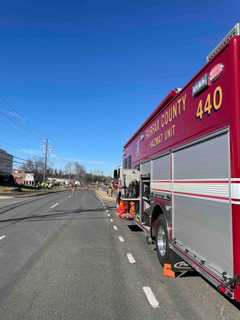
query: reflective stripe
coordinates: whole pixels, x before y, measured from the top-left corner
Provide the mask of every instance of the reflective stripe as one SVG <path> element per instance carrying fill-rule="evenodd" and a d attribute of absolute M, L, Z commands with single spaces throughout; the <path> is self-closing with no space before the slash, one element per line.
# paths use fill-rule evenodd
<path fill-rule="evenodd" d="M 234 179 L 228 180 L 221 179 L 223 180 L 178 180 L 173 181 L 161 180 L 155 180 L 151 182 L 151 190 L 154 192 L 162 192 L 171 193 L 194 197 L 194 196 L 199 197 L 208 198 L 212 200 L 220 201 L 225 201 L 240 204 L 240 180 Z"/>

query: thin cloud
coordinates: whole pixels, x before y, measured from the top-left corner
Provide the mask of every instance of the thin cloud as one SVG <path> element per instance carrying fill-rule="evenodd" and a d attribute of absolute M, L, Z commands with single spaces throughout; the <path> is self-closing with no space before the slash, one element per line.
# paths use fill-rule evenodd
<path fill-rule="evenodd" d="M 4 112 L 11 117 L 22 122 L 25 122 L 25 120 L 23 116 L 22 116 L 18 113 L 14 111 L 3 110 L 3 112 Z"/>

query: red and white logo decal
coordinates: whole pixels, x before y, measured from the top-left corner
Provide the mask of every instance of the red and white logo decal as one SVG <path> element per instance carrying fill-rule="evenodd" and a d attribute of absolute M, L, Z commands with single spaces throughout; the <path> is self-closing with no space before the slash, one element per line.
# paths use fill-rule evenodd
<path fill-rule="evenodd" d="M 220 63 L 216 65 L 211 69 L 209 76 L 209 81 L 210 83 L 214 81 L 218 78 L 219 78 L 219 77 L 222 72 L 224 68 L 224 65 Z"/>

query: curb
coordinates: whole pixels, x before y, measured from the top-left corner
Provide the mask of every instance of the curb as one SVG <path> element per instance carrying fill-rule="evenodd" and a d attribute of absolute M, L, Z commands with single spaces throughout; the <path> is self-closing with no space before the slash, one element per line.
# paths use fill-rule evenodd
<path fill-rule="evenodd" d="M 95 193 L 102 198 L 106 199 L 107 200 L 115 202 L 115 197 L 109 197 L 106 193 L 106 192 L 98 190 L 96 190 Z"/>

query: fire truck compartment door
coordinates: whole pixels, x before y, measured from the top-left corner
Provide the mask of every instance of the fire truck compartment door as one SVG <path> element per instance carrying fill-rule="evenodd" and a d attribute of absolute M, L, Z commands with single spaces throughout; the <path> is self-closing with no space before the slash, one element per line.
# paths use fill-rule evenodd
<path fill-rule="evenodd" d="M 140 171 L 142 175 L 150 175 L 151 171 L 151 162 L 149 161 L 141 164 L 140 165 Z"/>
<path fill-rule="evenodd" d="M 178 243 L 191 252 L 205 261 L 205 263 L 220 273 L 225 272 L 231 277 L 233 276 L 233 259 L 232 236 L 232 221 L 230 195 L 230 187 L 228 179 L 230 178 L 230 151 L 229 134 L 225 132 L 219 135 L 174 152 L 173 157 L 173 227 L 174 237 Z"/>

